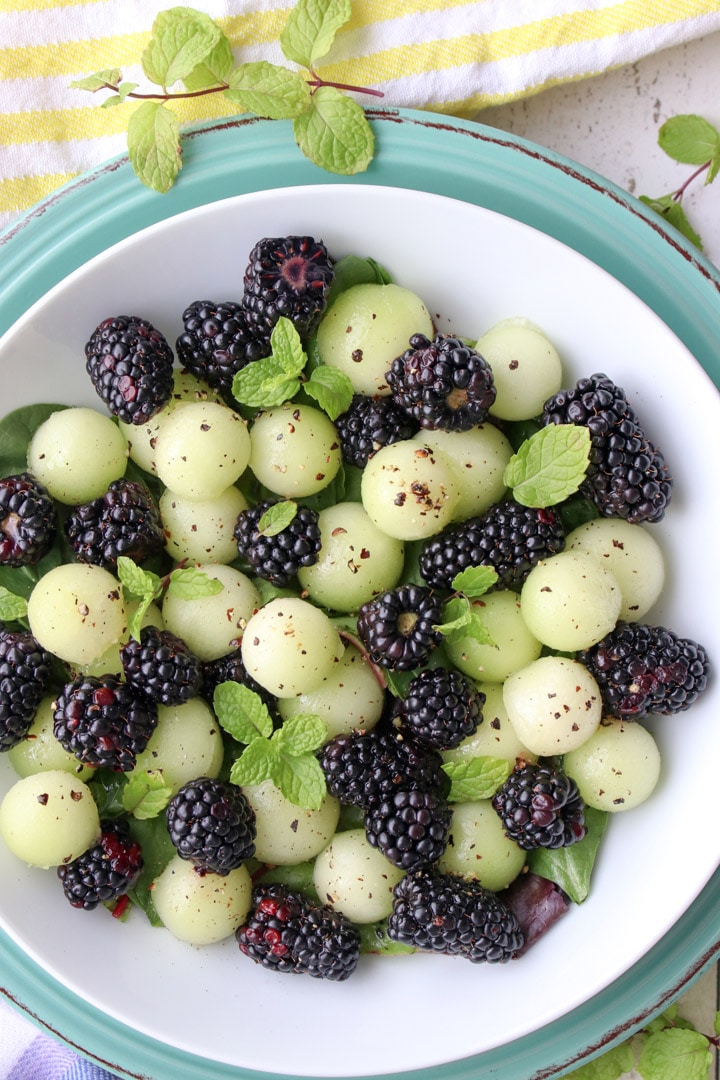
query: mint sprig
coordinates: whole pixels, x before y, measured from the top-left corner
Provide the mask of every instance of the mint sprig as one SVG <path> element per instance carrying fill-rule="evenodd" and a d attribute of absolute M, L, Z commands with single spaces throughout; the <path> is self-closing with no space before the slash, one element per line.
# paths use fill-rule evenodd
<path fill-rule="evenodd" d="M 494 644 L 493 640 L 482 620 L 480 613 L 473 602 L 494 586 L 498 579 L 497 572 L 490 566 L 469 567 L 458 573 L 452 581 L 454 593 L 445 604 L 442 623 L 434 625 L 433 629 L 448 640 L 458 636 L 471 637 L 480 644 Z"/>
<path fill-rule="evenodd" d="M 124 810 L 139 820 L 149 820 L 159 815 L 165 808 L 172 797 L 173 791 L 172 787 L 166 783 L 161 770 L 140 771 L 130 772 L 126 785 L 122 790 L 121 801 Z"/>
<path fill-rule="evenodd" d="M 463 760 L 445 762 L 441 767 L 452 783 L 446 799 L 450 802 L 474 801 L 491 798 L 512 772 L 512 765 L 508 760 L 484 756 L 474 756 Z"/>
<path fill-rule="evenodd" d="M 586 475 L 590 460 L 591 439 L 589 430 L 584 426 L 569 424 L 550 424 L 540 429 L 523 442 L 506 466 L 503 483 L 512 490 L 513 498 L 522 505 L 538 508 L 551 507 L 561 502 L 577 491 Z"/>
<path fill-rule="evenodd" d="M 117 576 L 122 586 L 125 603 L 137 604 L 129 620 L 129 632 L 134 639 L 139 641 L 144 618 L 151 604 L 165 594 L 173 595 L 182 600 L 189 600 L 218 594 L 224 587 L 220 580 L 212 577 L 195 567 L 177 567 L 164 578 L 139 566 L 127 556 L 120 556 L 117 563 Z"/>
<path fill-rule="evenodd" d="M 270 341 L 271 354 L 265 358 L 257 360 L 241 369 L 234 377 L 232 387 L 233 396 L 241 404 L 258 409 L 278 406 L 294 397 L 300 386 L 300 376 L 308 362 L 297 330 L 289 319 L 281 316 L 272 331 Z"/>
<path fill-rule="evenodd" d="M 27 617 L 27 601 L 25 597 L 13 593 L 4 586 L 0 585 L 0 622 L 7 623 L 23 620 Z"/>

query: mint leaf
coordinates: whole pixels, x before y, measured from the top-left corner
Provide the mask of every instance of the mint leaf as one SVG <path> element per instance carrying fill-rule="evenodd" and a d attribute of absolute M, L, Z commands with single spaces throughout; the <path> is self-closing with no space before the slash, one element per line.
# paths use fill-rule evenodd
<path fill-rule="evenodd" d="M 233 395 L 238 402 L 253 408 L 268 408 L 280 405 L 294 396 L 300 385 L 299 380 L 287 376 L 280 363 L 272 357 L 252 362 L 238 372 L 234 377 L 232 388 Z"/>
<path fill-rule="evenodd" d="M 272 743 L 267 738 L 255 738 L 244 750 L 231 766 L 230 777 L 230 782 L 239 786 L 257 785 L 274 778 L 276 772 L 278 755 Z"/>
<path fill-rule="evenodd" d="M 257 526 L 258 535 L 269 537 L 277 535 L 288 527 L 296 517 L 298 508 L 296 503 L 291 500 L 284 500 L 269 507 L 261 516 Z"/>
<path fill-rule="evenodd" d="M 472 615 L 470 601 L 465 597 L 452 597 L 446 605 L 443 614 L 444 621 L 440 624 L 433 624 L 432 629 L 444 636 L 448 636 L 461 630 L 469 625 Z"/>
<path fill-rule="evenodd" d="M 123 592 L 126 600 L 141 600 L 149 595 L 153 599 L 158 595 L 161 588 L 161 580 L 155 573 L 142 569 L 130 558 L 126 556 L 119 556 L 117 562 L 117 576 L 123 588 Z"/>
<path fill-rule="evenodd" d="M 618 1080 L 623 1074 L 632 1070 L 635 1063 L 635 1056 L 629 1042 L 624 1042 L 604 1053 L 599 1057 L 567 1075 L 566 1080 Z"/>
<path fill-rule="evenodd" d="M 123 75 L 119 69 L 107 69 L 77 80 L 69 82 L 69 88 L 86 90 L 92 92 L 102 89 L 106 89 L 108 84 L 117 87 L 120 83 Z"/>
<path fill-rule="evenodd" d="M 304 67 L 310 69 L 330 50 L 337 32 L 351 18 L 351 0 L 298 0 L 290 13 L 280 37 L 281 48 L 286 57 Z"/>
<path fill-rule="evenodd" d="M 212 51 L 187 75 L 182 80 L 187 90 L 191 92 L 225 84 L 228 82 L 234 67 L 234 59 L 230 42 L 222 32 Z"/>
<path fill-rule="evenodd" d="M 542 428 L 525 441 L 507 464 L 504 475 L 505 485 L 512 489 L 515 500 L 525 506 L 538 507 L 553 506 L 577 491 L 585 476 L 588 467 L 591 442 L 589 430 L 584 426 L 551 424 Z"/>
<path fill-rule="evenodd" d="M 143 71 L 150 81 L 165 88 L 190 75 L 196 67 L 210 55 L 221 36 L 221 30 L 210 17 L 203 13 L 187 7 L 175 7 L 158 13 L 152 27 L 152 38 L 142 57 Z"/>
<path fill-rule="evenodd" d="M 234 70 L 228 80 L 230 88 L 223 95 L 243 111 L 271 119 L 293 119 L 305 111 L 310 105 L 310 89 L 305 79 L 301 74 L 265 61 L 243 64 Z"/>
<path fill-rule="evenodd" d="M 296 328 L 288 318 L 281 316 L 273 328 L 270 340 L 272 356 L 280 365 L 285 374 L 292 377 L 300 375 L 307 362 L 307 357 L 303 349 L 300 336 Z"/>
<path fill-rule="evenodd" d="M 406 945 L 389 938 L 387 931 L 387 921 L 382 922 L 361 924 L 357 926 L 360 936 L 360 951 L 362 955 L 370 954 L 393 955 L 406 955 L 416 952 L 415 946 Z"/>
<path fill-rule="evenodd" d="M 171 188 L 181 167 L 181 156 L 178 119 L 170 109 L 156 101 L 145 101 L 131 115 L 128 126 L 128 153 L 134 172 L 145 185 L 158 192 L 165 193 Z"/>
<path fill-rule="evenodd" d="M 166 784 L 161 770 L 149 770 L 130 773 L 126 784 L 122 791 L 121 799 L 124 810 L 139 820 L 148 820 L 158 816 L 165 808 L 172 797 L 173 791 L 172 787 Z"/>
<path fill-rule="evenodd" d="M 586 836 L 580 841 L 569 846 L 557 849 L 545 849 L 539 848 L 529 853 L 528 864 L 532 872 L 557 884 L 574 903 L 581 904 L 589 894 L 591 877 L 600 842 L 607 824 L 608 813 L 586 806 L 585 813 Z"/>
<path fill-rule="evenodd" d="M 675 199 L 671 194 L 657 198 L 653 198 L 645 196 L 640 196 L 640 200 L 661 216 L 700 250 L 704 250 L 701 239 L 692 226 L 686 214 L 680 201 Z"/>
<path fill-rule="evenodd" d="M 15 594 L 0 584 L 0 621 L 7 623 L 17 621 L 25 618 L 27 613 L 27 600 L 23 597 Z"/>
<path fill-rule="evenodd" d="M 684 114 L 671 117 L 660 127 L 658 135 L 658 143 L 661 149 L 675 161 L 688 164 L 701 165 L 711 160 L 720 150 L 720 132 L 710 123 L 699 115 Z"/>
<path fill-rule="evenodd" d="M 449 802 L 473 801 L 491 798 L 512 772 L 512 764 L 506 760 L 485 756 L 478 756 L 459 761 L 450 761 L 443 764 L 442 769 L 450 779 L 451 785 L 447 798 Z"/>
<path fill-rule="evenodd" d="M 335 87 L 321 85 L 312 97 L 310 109 L 295 119 L 293 127 L 295 139 L 302 152 L 315 164 L 330 172 L 342 175 L 353 175 L 366 170 L 373 156 L 374 148 L 374 136 L 364 111 L 360 105 Z"/>
<path fill-rule="evenodd" d="M 189 600 L 216 595 L 223 591 L 224 586 L 220 580 L 211 576 L 195 567 L 178 567 L 169 574 L 167 589 L 167 594 L 172 595 L 179 599 Z"/>
<path fill-rule="evenodd" d="M 313 754 L 290 755 L 281 751 L 277 761 L 273 777 L 275 783 L 287 799 L 295 805 L 305 809 L 319 809 L 327 792 L 325 776 L 318 760 Z"/>
<path fill-rule="evenodd" d="M 116 102 L 120 105 L 125 101 L 129 94 L 137 88 L 138 84 L 133 82 L 122 82 L 117 88 L 117 98 L 110 98 L 103 102 L 103 106 L 107 106 L 111 102 Z"/>
<path fill-rule="evenodd" d="M 273 722 L 267 707 L 259 695 L 242 684 L 227 680 L 216 687 L 213 696 L 213 707 L 221 727 L 240 743 L 250 744 L 259 737 L 269 739 L 273 729 Z"/>
<path fill-rule="evenodd" d="M 452 589 L 463 594 L 470 599 L 477 598 L 485 593 L 497 583 L 498 575 L 492 566 L 482 566 L 469 567 L 459 572 L 452 581 Z"/>
<path fill-rule="evenodd" d="M 305 391 L 333 421 L 350 407 L 354 393 L 354 389 L 348 376 L 341 370 L 322 364 L 313 370 L 309 380 L 304 385 Z"/>
<path fill-rule="evenodd" d="M 311 753 L 320 747 L 328 737 L 327 726 L 320 716 L 313 714 L 295 714 L 284 721 L 282 725 L 272 736 L 272 741 L 283 754 L 297 756 Z"/>
<path fill-rule="evenodd" d="M 707 1037 L 696 1031 L 688 1029 L 668 1028 L 647 1036 L 643 1045 L 638 1063 L 638 1069 L 644 1080 L 707 1080 L 712 1058 Z"/>

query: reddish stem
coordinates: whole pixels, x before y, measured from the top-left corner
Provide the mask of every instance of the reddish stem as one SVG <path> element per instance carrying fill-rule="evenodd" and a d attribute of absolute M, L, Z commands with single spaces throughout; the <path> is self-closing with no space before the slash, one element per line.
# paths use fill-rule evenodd
<path fill-rule="evenodd" d="M 700 175 L 709 169 L 711 162 L 710 160 L 697 168 L 675 192 L 672 197 L 674 201 L 681 202 L 684 194 L 689 185 Z"/>
<path fill-rule="evenodd" d="M 315 90 L 323 86 L 333 87 L 342 90 L 370 95 L 378 97 L 385 97 L 383 92 L 373 88 L 362 87 L 350 84 L 323 80 L 313 71 L 311 73 L 314 78 L 307 80 L 308 84 Z"/>
<path fill-rule="evenodd" d="M 383 690 L 386 690 L 388 685 L 381 668 L 372 661 L 367 650 L 359 638 L 349 632 L 345 629 L 338 629 L 341 639 L 355 646 L 369 665 L 376 679 Z"/>

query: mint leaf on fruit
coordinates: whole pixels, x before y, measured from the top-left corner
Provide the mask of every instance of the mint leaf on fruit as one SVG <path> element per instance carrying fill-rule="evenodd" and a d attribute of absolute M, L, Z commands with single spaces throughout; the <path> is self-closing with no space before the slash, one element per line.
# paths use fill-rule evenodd
<path fill-rule="evenodd" d="M 485 756 L 476 756 L 465 760 L 444 762 L 442 768 L 451 781 L 451 786 L 447 798 L 449 802 L 457 802 L 472 801 L 491 798 L 512 772 L 512 764 L 506 760 Z"/>
<path fill-rule="evenodd" d="M 712 1061 L 708 1038 L 696 1030 L 674 1027 L 652 1033 L 645 1038 L 638 1062 L 638 1069 L 644 1080 L 707 1080 Z"/>
<path fill-rule="evenodd" d="M 128 153 L 133 169 L 140 180 L 152 189 L 161 193 L 167 192 L 173 184 L 181 167 L 181 157 L 179 123 L 175 114 L 164 105 L 156 101 L 145 101 L 132 113 L 128 126 Z"/>
<path fill-rule="evenodd" d="M 271 119 L 295 119 L 310 106 L 310 88 L 301 74 L 265 61 L 243 64 L 232 72 L 228 79 L 229 87 L 223 95 L 243 111 Z"/>
<path fill-rule="evenodd" d="M 497 583 L 498 575 L 492 566 L 482 566 L 469 567 L 459 572 L 452 581 L 453 590 L 466 596 L 471 599 L 477 598 L 483 595 Z"/>
<path fill-rule="evenodd" d="M 300 376 L 307 362 L 307 356 L 304 351 L 299 333 L 290 319 L 281 316 L 273 328 L 270 339 L 271 355 L 279 364 L 284 373 L 289 377 Z"/>
<path fill-rule="evenodd" d="M 230 782 L 239 786 L 255 786 L 273 778 L 276 772 L 277 758 L 274 746 L 269 739 L 261 738 L 256 738 L 246 747 L 237 759 L 233 762 L 230 773 Z"/>
<path fill-rule="evenodd" d="M 13 593 L 4 586 L 0 585 L 0 621 L 7 623 L 13 622 L 25 619 L 27 612 L 27 601 L 24 597 Z"/>
<path fill-rule="evenodd" d="M 702 165 L 720 155 L 720 132 L 709 122 L 700 116 L 691 114 L 673 116 L 662 124 L 658 134 L 658 144 L 663 151 L 675 161 L 687 164 Z"/>
<path fill-rule="evenodd" d="M 335 87 L 324 85 L 318 88 L 312 96 L 310 108 L 295 120 L 293 127 L 295 139 L 302 152 L 315 164 L 328 171 L 341 175 L 354 175 L 367 169 L 374 154 L 374 136 L 364 111 L 358 103 Z"/>
<path fill-rule="evenodd" d="M 632 1070 L 635 1064 L 635 1056 L 629 1042 L 624 1042 L 606 1052 L 599 1057 L 568 1074 L 567 1080 L 618 1080 L 623 1074 Z"/>
<path fill-rule="evenodd" d="M 553 882 L 561 888 L 574 903 L 581 904 L 589 895 L 591 878 L 600 843 L 608 821 L 608 813 L 586 806 L 585 813 L 586 836 L 581 840 L 566 847 L 555 849 L 538 848 L 529 853 L 528 864 L 532 872 Z"/>
<path fill-rule="evenodd" d="M 308 380 L 304 385 L 304 390 L 333 421 L 350 407 L 354 393 L 354 389 L 348 376 L 341 370 L 322 364 L 313 370 Z"/>
<path fill-rule="evenodd" d="M 504 476 L 505 485 L 511 489 L 515 500 L 525 506 L 541 508 L 555 505 L 577 491 L 585 477 L 589 463 L 591 439 L 589 430 L 583 426 L 568 424 L 551 424 L 540 429 L 523 443 L 507 464 Z"/>
<path fill-rule="evenodd" d="M 306 68 L 310 69 L 329 52 L 338 30 L 348 22 L 351 16 L 351 0 L 299 0 L 291 11 L 280 37 L 280 44 L 286 58 Z"/>
<path fill-rule="evenodd" d="M 170 574 L 167 581 L 167 594 L 172 595 L 179 599 L 190 600 L 216 595 L 223 591 L 224 586 L 220 580 L 211 576 L 195 567 L 177 567 Z"/>
<path fill-rule="evenodd" d="M 477 605 L 464 595 L 449 598 L 445 606 L 443 615 L 444 623 L 432 627 L 445 637 L 449 638 L 453 636 L 470 637 L 480 644 L 494 645 L 495 643 L 483 622 L 482 617 Z"/>
<path fill-rule="evenodd" d="M 292 755 L 281 751 L 276 764 L 273 780 L 284 796 L 295 805 L 305 809 L 319 809 L 327 792 L 325 777 L 321 766 L 314 754 Z"/>
<path fill-rule="evenodd" d="M 208 15 L 188 7 L 177 6 L 159 13 L 152 26 L 152 38 L 142 57 L 142 68 L 148 79 L 159 86 L 166 88 L 185 78 L 211 54 L 221 36 L 221 29 Z"/>
<path fill-rule="evenodd" d="M 121 797 L 123 809 L 139 820 L 148 820 L 158 816 L 165 808 L 172 797 L 173 791 L 172 787 L 166 784 L 161 770 L 150 770 L 129 773 L 127 782 L 122 791 Z"/>
<path fill-rule="evenodd" d="M 288 376 L 281 362 L 273 357 L 252 361 L 234 376 L 231 393 L 240 404 L 257 409 L 274 407 L 282 404 L 294 396 L 300 386 L 299 378 Z"/>
<path fill-rule="evenodd" d="M 294 756 L 299 756 L 309 754 L 320 748 L 328 737 L 327 726 L 320 716 L 313 714 L 298 714 L 286 718 L 282 725 L 273 735 L 273 742 L 281 752 Z"/>
<path fill-rule="evenodd" d="M 257 528 L 260 535 L 270 537 L 277 535 L 288 527 L 297 515 L 297 503 L 292 500 L 285 500 L 274 504 L 267 509 L 259 519 Z"/>
<path fill-rule="evenodd" d="M 143 569 L 127 556 L 119 556 L 117 563 L 117 575 L 123 588 L 125 598 L 129 600 L 141 600 L 149 594 L 154 598 L 158 595 L 161 588 L 161 579 L 154 573 Z"/>
<path fill-rule="evenodd" d="M 220 683 L 215 689 L 213 699 L 214 710 L 221 727 L 240 743 L 249 744 L 259 738 L 269 738 L 273 730 L 273 722 L 267 707 L 258 694 L 241 684 L 231 681 Z"/>

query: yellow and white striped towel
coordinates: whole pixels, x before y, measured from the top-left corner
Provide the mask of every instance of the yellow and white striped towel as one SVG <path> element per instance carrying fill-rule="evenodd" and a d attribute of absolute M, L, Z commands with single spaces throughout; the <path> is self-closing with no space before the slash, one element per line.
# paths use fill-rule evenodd
<path fill-rule="evenodd" d="M 320 72 L 324 78 L 382 89 L 385 105 L 419 108 L 468 117 L 484 107 L 519 98 L 564 81 L 581 79 L 630 62 L 662 49 L 720 29 L 720 0 L 354 0 L 352 20 L 340 33 Z M 104 68 L 120 68 L 129 81 L 144 82 L 138 62 L 157 12 L 174 5 L 167 0 L 0 0 L 0 226 L 72 177 L 123 150 L 131 102 L 112 109 L 99 109 L 97 98 L 68 86 L 71 81 Z M 237 60 L 265 59 L 286 65 L 277 40 L 294 0 L 189 0 L 191 5 L 217 19 L 233 43 Z M 206 119 L 236 111 L 220 94 L 184 102 L 179 114 L 184 122 Z"/>

